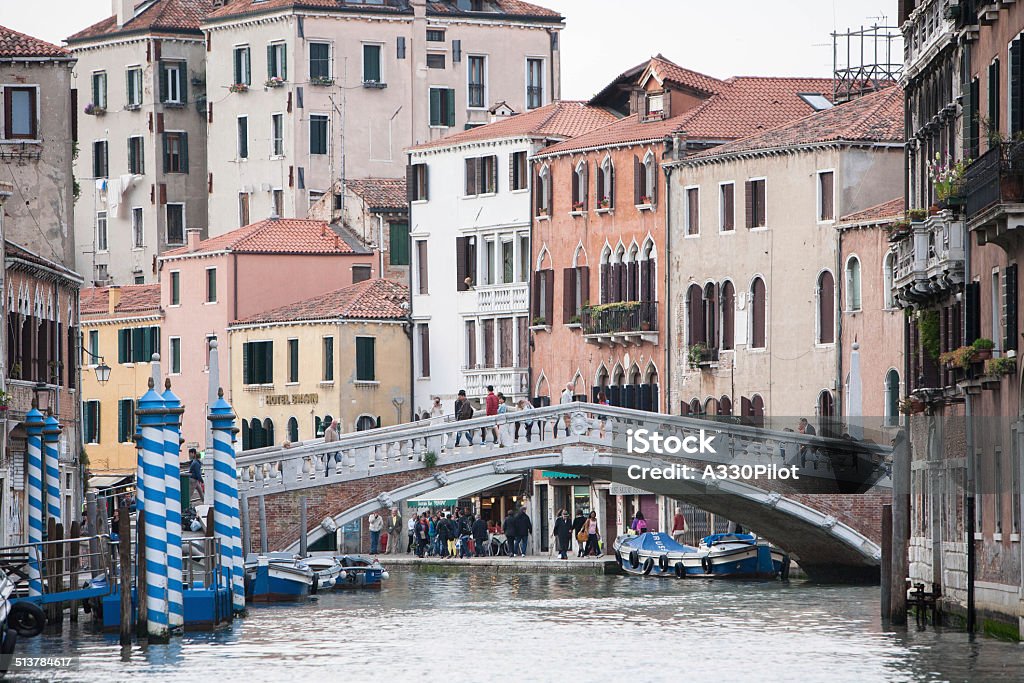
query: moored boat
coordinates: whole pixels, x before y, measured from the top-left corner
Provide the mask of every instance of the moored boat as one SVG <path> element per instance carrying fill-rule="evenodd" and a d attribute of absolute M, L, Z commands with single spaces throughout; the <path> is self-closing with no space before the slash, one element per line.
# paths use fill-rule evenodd
<path fill-rule="evenodd" d="M 701 573 L 700 559 L 697 548 L 679 544 L 668 534 L 661 532 L 646 532 L 635 536 L 629 535 L 617 537 L 613 545 L 616 561 L 625 573 L 634 575 L 681 578 L 687 574 Z"/>
<path fill-rule="evenodd" d="M 789 559 L 787 554 L 750 534 L 727 533 L 710 535 L 702 539 L 698 549 L 700 557 L 703 575 L 715 578 L 742 578 L 773 579 L 779 577 L 788 578 Z"/>
<path fill-rule="evenodd" d="M 271 602 L 299 600 L 309 595 L 315 576 L 313 571 L 299 556 L 286 553 L 272 553 L 268 555 L 249 554 L 246 559 L 245 565 L 246 575 L 246 599 L 255 602 Z"/>
<path fill-rule="evenodd" d="M 389 574 L 376 559 L 362 555 L 342 555 L 334 558 L 341 568 L 340 573 L 334 587 L 344 589 L 355 589 L 359 588 L 380 589 L 383 581 L 389 578 Z"/>

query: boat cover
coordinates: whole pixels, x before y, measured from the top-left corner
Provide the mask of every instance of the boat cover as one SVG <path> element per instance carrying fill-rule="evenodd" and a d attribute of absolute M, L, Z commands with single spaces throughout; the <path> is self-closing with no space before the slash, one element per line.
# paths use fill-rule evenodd
<path fill-rule="evenodd" d="M 701 543 L 707 546 L 713 545 L 717 543 L 724 543 L 728 542 L 737 543 L 747 543 L 752 545 L 756 542 L 756 538 L 750 534 L 722 533 L 708 536 L 702 539 Z"/>
<path fill-rule="evenodd" d="M 647 532 L 631 537 L 622 542 L 619 551 L 625 557 L 631 550 L 658 555 L 669 553 L 697 553 L 697 548 L 677 543 L 669 534 L 661 532 Z"/>

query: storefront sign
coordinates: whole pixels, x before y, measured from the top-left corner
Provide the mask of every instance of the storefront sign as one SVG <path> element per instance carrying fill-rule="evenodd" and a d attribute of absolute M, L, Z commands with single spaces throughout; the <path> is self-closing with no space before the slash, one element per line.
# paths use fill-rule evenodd
<path fill-rule="evenodd" d="M 650 495 L 650 493 L 641 489 L 621 484 L 612 483 L 609 488 L 609 494 L 616 496 Z"/>
<path fill-rule="evenodd" d="M 305 404 L 314 405 L 318 403 L 319 398 L 317 393 L 308 393 L 304 394 L 268 395 L 265 399 L 265 405 L 269 406 L 290 405 L 296 405 Z"/>

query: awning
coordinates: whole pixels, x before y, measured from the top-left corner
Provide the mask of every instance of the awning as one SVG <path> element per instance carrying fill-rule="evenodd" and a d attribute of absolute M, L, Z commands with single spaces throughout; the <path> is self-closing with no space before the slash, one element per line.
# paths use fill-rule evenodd
<path fill-rule="evenodd" d="M 448 507 L 456 505 L 459 500 L 469 497 L 479 492 L 498 487 L 522 478 L 521 474 L 513 475 L 487 475 L 444 486 L 421 496 L 406 500 L 407 504 L 412 507 Z"/>
<path fill-rule="evenodd" d="M 134 475 L 130 474 L 122 474 L 120 475 L 93 475 L 88 481 L 88 488 L 93 489 L 104 489 L 130 482 Z"/>
<path fill-rule="evenodd" d="M 564 473 L 553 471 L 542 471 L 541 476 L 548 479 L 580 479 L 579 475 L 573 474 Z"/>

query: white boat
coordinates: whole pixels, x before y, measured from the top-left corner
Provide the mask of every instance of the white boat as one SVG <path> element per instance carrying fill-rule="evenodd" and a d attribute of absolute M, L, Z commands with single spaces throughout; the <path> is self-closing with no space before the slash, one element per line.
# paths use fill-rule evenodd
<path fill-rule="evenodd" d="M 307 557 L 304 562 L 314 573 L 316 578 L 315 589 L 323 589 L 335 587 L 342 578 L 345 572 L 343 566 L 338 562 L 336 558 L 329 556 L 316 556 L 312 557 Z"/>

